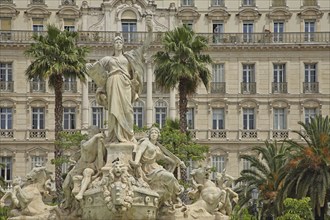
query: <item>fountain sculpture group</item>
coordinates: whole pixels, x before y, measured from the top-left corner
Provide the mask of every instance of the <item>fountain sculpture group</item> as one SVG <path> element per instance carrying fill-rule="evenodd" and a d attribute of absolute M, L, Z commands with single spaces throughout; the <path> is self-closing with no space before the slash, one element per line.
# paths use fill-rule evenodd
<path fill-rule="evenodd" d="M 121 220 L 172 219 L 185 219 L 222 220 L 229 219 L 232 209 L 232 203 L 237 202 L 237 194 L 227 185 L 233 180 L 227 175 L 220 173 L 215 183 L 209 180 L 210 169 L 206 167 L 199 167 L 191 172 L 193 187 L 187 194 L 196 202 L 188 205 L 183 203 L 180 199 L 180 195 L 185 191 L 173 174 L 176 167 L 184 165 L 182 161 L 169 151 L 158 143 L 159 132 L 158 128 L 150 128 L 148 137 L 138 141 L 134 138 L 133 125 L 133 109 L 132 104 L 139 96 L 141 90 L 143 69 L 144 55 L 151 41 L 152 31 L 151 15 L 147 14 L 146 19 L 148 34 L 146 41 L 140 48 L 123 53 L 123 37 L 117 36 L 114 40 L 114 55 L 105 57 L 92 64 L 87 64 L 87 72 L 98 86 L 96 97 L 97 102 L 108 110 L 108 130 L 106 135 L 95 128 L 90 129 L 88 140 L 81 143 L 80 150 L 80 157 L 67 175 L 63 185 L 64 201 L 58 206 L 52 206 L 46 205 L 44 199 L 54 188 L 49 174 L 44 167 L 35 167 L 27 176 L 27 180 L 23 182 L 16 180 L 13 188 L 7 191 L 0 201 L 0 206 L 11 205 L 10 220 L 37 219 L 87 219 L 102 220 L 106 219 Z M 166 169 L 156 162 L 162 160 L 167 164 Z"/>

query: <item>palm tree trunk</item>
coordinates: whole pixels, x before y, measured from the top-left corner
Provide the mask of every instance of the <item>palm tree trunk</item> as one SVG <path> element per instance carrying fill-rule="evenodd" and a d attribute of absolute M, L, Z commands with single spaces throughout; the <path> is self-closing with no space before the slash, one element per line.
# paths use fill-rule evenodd
<path fill-rule="evenodd" d="M 63 113 L 62 98 L 62 93 L 63 79 L 61 75 L 60 74 L 56 76 L 56 81 L 54 91 L 55 89 L 55 141 L 59 141 L 60 137 L 60 133 L 62 130 Z M 62 157 L 63 151 L 60 146 L 60 145 L 55 142 L 55 149 L 54 153 L 55 161 L 55 181 L 57 196 L 58 201 L 62 200 L 61 199 L 62 193 L 62 186 L 63 182 L 62 175 L 62 167 L 60 162 L 59 164 L 59 159 L 63 158 Z"/>
<path fill-rule="evenodd" d="M 187 97 L 187 93 L 184 80 L 180 80 L 179 85 L 179 106 L 180 124 L 180 130 L 182 133 L 186 133 L 187 129 L 187 122 L 186 117 L 188 100 Z"/>

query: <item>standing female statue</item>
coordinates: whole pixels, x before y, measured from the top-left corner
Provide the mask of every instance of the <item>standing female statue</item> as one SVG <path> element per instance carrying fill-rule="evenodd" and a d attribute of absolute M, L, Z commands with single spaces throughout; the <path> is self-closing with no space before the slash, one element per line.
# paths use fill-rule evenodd
<path fill-rule="evenodd" d="M 87 71 L 88 73 L 98 86 L 96 94 L 96 100 L 99 104 L 104 106 L 108 111 L 108 134 L 110 142 L 135 142 L 133 130 L 133 108 L 132 103 L 138 98 L 142 88 L 142 75 L 144 71 L 144 60 L 143 56 L 147 49 L 152 39 L 152 24 L 151 15 L 147 15 L 146 18 L 148 33 L 143 45 L 137 49 L 123 53 L 123 45 L 124 41 L 121 36 L 116 36 L 114 40 L 114 52 L 113 56 L 107 56 L 92 64 L 87 64 Z"/>

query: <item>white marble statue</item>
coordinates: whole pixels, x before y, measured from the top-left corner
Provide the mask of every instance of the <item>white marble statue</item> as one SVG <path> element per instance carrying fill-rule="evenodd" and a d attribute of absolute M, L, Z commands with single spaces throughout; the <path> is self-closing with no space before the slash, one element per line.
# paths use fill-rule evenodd
<path fill-rule="evenodd" d="M 8 200 L 11 206 L 11 210 L 9 214 L 9 220 L 35 220 L 54 219 L 58 219 L 58 215 L 56 213 L 57 206 L 52 206 L 46 205 L 43 201 L 43 194 L 47 192 L 49 185 L 48 181 L 51 173 L 47 171 L 45 167 L 35 167 L 27 174 L 25 182 L 22 182 L 20 178 L 15 178 L 12 189 L 6 192 L 4 196 L 0 200 L 0 206 L 4 206 Z"/>
<path fill-rule="evenodd" d="M 62 208 L 67 209 L 72 209 L 76 200 L 80 200 L 83 198 L 83 194 L 93 180 L 100 176 L 101 172 L 100 171 L 106 162 L 106 150 L 104 146 L 104 135 L 97 127 L 93 126 L 89 128 L 89 139 L 81 143 L 80 153 L 80 157 L 77 162 L 67 175 L 64 181 L 63 186 L 65 201 Z M 75 198 L 71 197 L 75 196 Z"/>
<path fill-rule="evenodd" d="M 123 53 L 123 47 L 124 39 L 120 36 L 116 36 L 114 40 L 114 54 L 111 56 L 107 56 L 92 64 L 87 64 L 87 71 L 90 77 L 94 80 L 98 87 L 96 94 L 96 99 L 99 104 L 104 106 L 108 111 L 108 138 L 110 142 L 136 142 L 134 137 L 133 128 L 133 108 L 132 104 L 139 96 L 142 90 L 142 75 L 144 71 L 144 55 L 152 39 L 152 21 L 150 17 L 152 15 L 147 15 L 146 20 L 148 31 L 147 36 L 142 46 L 137 49 Z"/>
<path fill-rule="evenodd" d="M 178 183 L 178 181 L 173 174 L 173 172 L 176 167 L 181 165 L 184 166 L 184 163 L 178 158 L 164 147 L 157 142 L 160 132 L 158 128 L 152 127 L 149 131 L 149 138 L 145 138 L 140 140 L 135 151 L 135 157 L 133 161 L 130 161 L 130 165 L 138 169 L 137 173 L 140 178 L 140 181 L 146 182 L 150 187 L 150 188 L 158 193 L 160 197 L 159 201 L 161 205 L 165 203 L 170 204 L 182 203 L 178 197 L 183 191 L 183 187 Z M 164 168 L 156 162 L 162 160 L 169 164 L 168 169 Z"/>

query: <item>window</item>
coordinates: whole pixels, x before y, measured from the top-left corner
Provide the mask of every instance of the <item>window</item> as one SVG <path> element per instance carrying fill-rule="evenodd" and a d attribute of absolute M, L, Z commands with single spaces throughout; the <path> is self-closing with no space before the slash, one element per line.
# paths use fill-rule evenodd
<path fill-rule="evenodd" d="M 250 170 L 251 168 L 251 162 L 245 159 L 242 159 L 243 169 L 244 170 Z"/>
<path fill-rule="evenodd" d="M 33 19 L 33 23 L 32 30 L 35 32 L 40 32 L 44 31 L 43 19 Z"/>
<path fill-rule="evenodd" d="M 194 108 L 188 108 L 187 115 L 186 113 L 187 124 L 187 128 L 190 129 L 194 129 Z"/>
<path fill-rule="evenodd" d="M 212 0 L 211 5 L 214 6 L 225 6 L 225 0 Z"/>
<path fill-rule="evenodd" d="M 224 26 L 222 21 L 213 21 L 213 43 L 221 43 L 223 40 Z"/>
<path fill-rule="evenodd" d="M 64 30 L 71 31 L 75 31 L 75 20 L 73 19 L 64 19 Z"/>
<path fill-rule="evenodd" d="M 92 125 L 97 126 L 99 128 L 103 128 L 104 121 L 103 116 L 103 107 L 92 107 Z"/>
<path fill-rule="evenodd" d="M 319 92 L 318 91 L 317 73 L 317 66 L 314 62 L 314 64 L 305 64 L 305 77 L 304 88 L 304 92 L 315 93 Z"/>
<path fill-rule="evenodd" d="M 277 42 L 282 42 L 283 40 L 284 26 L 284 22 L 282 21 L 274 21 L 274 41 Z"/>
<path fill-rule="evenodd" d="M 181 5 L 184 6 L 194 6 L 194 0 L 181 0 Z"/>
<path fill-rule="evenodd" d="M 188 27 L 190 30 L 193 30 L 193 21 L 191 20 L 183 20 L 182 22 L 184 26 Z"/>
<path fill-rule="evenodd" d="M 11 30 L 11 22 L 12 18 L 2 17 L 0 19 L 0 28 L 1 32 L 0 36 L 0 40 L 11 40 L 11 33 L 9 31 Z M 7 30 L 8 32 L 6 32 Z"/>
<path fill-rule="evenodd" d="M 10 92 L 13 91 L 13 79 L 12 68 L 12 64 L 10 63 L 0 63 L 0 91 L 6 91 Z"/>
<path fill-rule="evenodd" d="M 285 64 L 273 64 L 273 94 L 274 92 L 279 93 L 285 93 L 287 92 L 286 75 L 285 68 Z"/>
<path fill-rule="evenodd" d="M 74 107 L 64 107 L 63 110 L 63 129 L 76 129 L 76 111 Z"/>
<path fill-rule="evenodd" d="M 224 110 L 223 108 L 214 108 L 212 111 L 212 129 L 216 129 L 216 130 L 220 129 L 224 129 L 225 127 Z"/>
<path fill-rule="evenodd" d="M 42 156 L 31 156 L 31 169 L 35 168 L 33 167 L 38 167 L 45 166 L 45 158 Z"/>
<path fill-rule="evenodd" d="M 274 111 L 274 122 L 273 126 L 274 130 L 282 130 L 287 129 L 286 116 L 286 109 L 282 108 L 274 108 L 273 113 Z"/>
<path fill-rule="evenodd" d="M 286 81 L 285 68 L 285 64 L 275 64 L 273 65 L 274 71 L 274 82 L 281 83 L 285 82 Z"/>
<path fill-rule="evenodd" d="M 30 88 L 31 92 L 45 92 L 45 81 L 41 80 L 39 77 L 33 77 L 35 78 L 31 79 Z"/>
<path fill-rule="evenodd" d="M 303 109 L 305 110 L 305 124 L 309 124 L 312 117 L 313 119 L 317 114 L 317 109 L 315 108 L 307 108 Z"/>
<path fill-rule="evenodd" d="M 243 41 L 246 42 L 252 42 L 253 40 L 253 34 L 252 36 L 253 30 L 253 21 L 243 21 Z"/>
<path fill-rule="evenodd" d="M 141 107 L 133 107 L 134 115 L 134 124 L 140 128 L 142 128 L 143 124 L 143 108 Z"/>
<path fill-rule="evenodd" d="M 305 41 L 310 42 L 314 41 L 315 33 L 314 34 L 315 30 L 315 20 L 306 20 L 305 23 Z"/>
<path fill-rule="evenodd" d="M 224 64 L 213 64 L 212 67 L 212 74 L 211 91 L 213 93 L 225 93 L 225 77 L 224 68 Z"/>
<path fill-rule="evenodd" d="M 246 130 L 251 130 L 255 129 L 255 112 L 253 108 L 244 108 L 243 111 L 243 129 Z"/>
<path fill-rule="evenodd" d="M 225 157 L 223 156 L 212 156 L 211 159 L 212 163 L 212 167 L 216 170 L 215 171 L 212 176 L 214 180 L 216 178 L 216 174 L 217 172 L 222 173 L 225 168 Z"/>
<path fill-rule="evenodd" d="M 255 4 L 255 0 L 243 0 L 242 5 L 245 6 L 254 6 Z"/>
<path fill-rule="evenodd" d="M 194 167 L 194 162 L 190 157 L 186 163 L 186 172 L 187 180 L 190 180 L 191 179 L 191 175 L 190 175 Z"/>
<path fill-rule="evenodd" d="M 45 127 L 45 109 L 42 107 L 33 107 L 32 110 L 32 129 L 44 129 Z"/>
<path fill-rule="evenodd" d="M 243 64 L 243 76 L 242 89 L 242 93 L 254 93 L 256 92 L 255 75 L 255 69 L 254 64 Z"/>
<path fill-rule="evenodd" d="M 76 77 L 74 76 L 67 76 L 69 77 L 65 77 L 64 80 L 64 91 L 71 92 L 76 92 L 77 90 L 77 86 Z"/>
<path fill-rule="evenodd" d="M 167 107 L 166 102 L 162 101 L 158 101 L 156 104 L 155 111 L 156 115 L 155 116 L 157 125 L 158 123 L 160 128 L 161 128 L 165 125 L 167 114 Z"/>
<path fill-rule="evenodd" d="M 122 20 L 122 27 L 123 37 L 125 42 L 134 42 L 138 40 L 137 37 L 136 33 L 137 31 L 137 24 L 136 20 Z"/>
<path fill-rule="evenodd" d="M 1 107 L 0 110 L 0 129 L 12 129 L 13 123 L 13 113 L 12 108 Z"/>
<path fill-rule="evenodd" d="M 9 181 L 12 180 L 12 157 L 0 157 L 0 164 L 3 164 L 4 166 L 3 168 L 1 165 L 0 170 L 0 175 L 5 181 Z"/>

